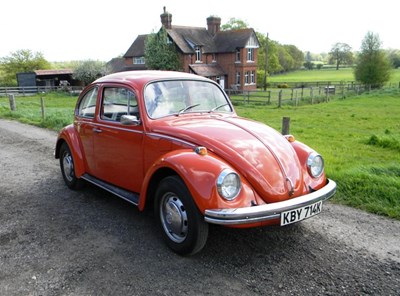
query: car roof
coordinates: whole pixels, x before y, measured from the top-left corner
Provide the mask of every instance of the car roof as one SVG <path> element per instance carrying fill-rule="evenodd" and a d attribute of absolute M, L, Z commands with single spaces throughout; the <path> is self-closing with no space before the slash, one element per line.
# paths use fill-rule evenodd
<path fill-rule="evenodd" d="M 206 81 L 211 81 L 204 77 L 198 75 L 182 72 L 173 71 L 153 70 L 144 70 L 142 71 L 128 71 L 115 73 L 108 75 L 102 77 L 96 80 L 95 83 L 112 82 L 128 83 L 131 82 L 140 82 L 144 84 L 151 81 L 169 79 L 192 79 Z"/>

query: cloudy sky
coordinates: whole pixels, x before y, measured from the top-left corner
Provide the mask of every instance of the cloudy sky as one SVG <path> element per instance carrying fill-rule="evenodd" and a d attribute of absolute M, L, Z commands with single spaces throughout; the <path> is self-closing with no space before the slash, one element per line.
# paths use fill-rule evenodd
<path fill-rule="evenodd" d="M 337 42 L 347 43 L 355 50 L 359 50 L 362 40 L 368 31 L 379 34 L 383 48 L 393 48 L 400 49 L 399 19 L 400 3 L 396 0 L 365 1 L 342 0 L 329 1 L 323 0 L 277 0 L 249 1 L 247 6 L 236 0 L 205 0 L 197 1 L 171 0 L 148 0 L 144 1 L 126 0 L 99 1 L 89 0 L 67 0 L 63 1 L 45 0 L 6 0 L 1 2 L 0 27 L 0 58 L 21 49 L 27 49 L 37 52 L 41 52 L 48 61 L 93 60 L 106 61 L 125 53 L 138 34 L 152 33 L 160 28 L 160 15 L 165 7 L 172 15 L 172 24 L 176 25 L 206 27 L 206 18 L 211 15 L 221 17 L 223 25 L 232 17 L 243 20 L 260 33 L 269 34 L 270 38 L 282 44 L 293 44 L 303 51 L 310 51 L 314 53 L 329 52 L 333 44 Z"/>

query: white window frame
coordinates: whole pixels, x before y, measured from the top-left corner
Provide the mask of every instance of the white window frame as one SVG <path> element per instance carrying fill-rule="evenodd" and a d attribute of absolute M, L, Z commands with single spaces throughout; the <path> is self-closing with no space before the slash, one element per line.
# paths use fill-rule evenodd
<path fill-rule="evenodd" d="M 254 62 L 254 48 L 247 48 L 247 61 Z"/>
<path fill-rule="evenodd" d="M 202 55 L 201 48 L 200 46 L 196 46 L 195 48 L 196 62 L 197 63 L 201 63 L 202 61 Z"/>
<path fill-rule="evenodd" d="M 235 54 L 235 62 L 238 63 L 241 61 L 241 50 L 238 48 L 237 47 Z"/>
<path fill-rule="evenodd" d="M 238 71 L 237 70 L 235 79 L 236 85 L 239 85 L 240 87 L 241 83 L 241 73 L 242 72 Z"/>

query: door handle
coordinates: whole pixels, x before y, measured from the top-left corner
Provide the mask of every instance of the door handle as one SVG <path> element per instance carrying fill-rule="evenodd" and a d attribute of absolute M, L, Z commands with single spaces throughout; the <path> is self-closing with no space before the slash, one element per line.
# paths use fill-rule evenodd
<path fill-rule="evenodd" d="M 94 128 L 91 130 L 95 133 L 101 133 L 102 131 L 102 130 L 97 128 Z"/>

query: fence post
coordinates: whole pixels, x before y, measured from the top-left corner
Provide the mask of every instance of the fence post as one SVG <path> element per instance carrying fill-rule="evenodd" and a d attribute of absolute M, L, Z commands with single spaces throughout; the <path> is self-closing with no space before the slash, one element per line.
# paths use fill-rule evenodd
<path fill-rule="evenodd" d="M 41 110 L 42 118 L 44 121 L 45 117 L 45 106 L 44 99 L 45 98 L 41 97 Z"/>
<path fill-rule="evenodd" d="M 314 92 L 314 91 L 313 87 L 310 87 L 310 94 L 311 100 L 311 104 L 313 104 Z"/>
<path fill-rule="evenodd" d="M 271 91 L 269 91 L 271 90 L 267 91 L 268 103 L 269 106 L 271 102 Z"/>
<path fill-rule="evenodd" d="M 15 98 L 14 94 L 10 94 L 8 95 L 9 97 L 10 109 L 11 111 L 15 111 L 16 109 L 16 105 Z"/>
<path fill-rule="evenodd" d="M 280 90 L 278 94 L 278 108 L 281 108 L 282 106 L 282 90 Z"/>
<path fill-rule="evenodd" d="M 283 117 L 282 122 L 282 135 L 288 135 L 290 130 L 290 117 Z"/>

